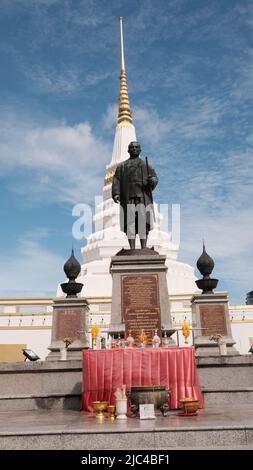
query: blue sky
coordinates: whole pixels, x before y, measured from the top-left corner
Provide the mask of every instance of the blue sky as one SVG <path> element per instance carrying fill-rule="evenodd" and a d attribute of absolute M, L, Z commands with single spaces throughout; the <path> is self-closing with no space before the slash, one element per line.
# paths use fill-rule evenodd
<path fill-rule="evenodd" d="M 0 201 L 1 228 L 0 233 L 0 296 L 53 295 L 58 282 L 63 279 L 62 266 L 72 246 L 72 206 L 78 202 L 92 202 L 96 194 L 101 194 L 106 165 L 111 159 L 119 86 L 119 15 L 124 16 L 125 53 L 129 92 L 137 135 L 143 149 L 143 155 L 148 154 L 161 180 L 155 194 L 157 203 L 181 203 L 181 247 L 179 259 L 194 266 L 200 253 L 203 237 L 208 252 L 216 261 L 214 276 L 220 279 L 219 289 L 229 290 L 231 303 L 244 304 L 246 293 L 253 288 L 252 182 L 253 168 L 253 2 L 245 0 L 134 0 L 0 0 L 0 7 Z M 74 241 L 77 256 L 81 259 L 79 250 L 83 243 Z"/>

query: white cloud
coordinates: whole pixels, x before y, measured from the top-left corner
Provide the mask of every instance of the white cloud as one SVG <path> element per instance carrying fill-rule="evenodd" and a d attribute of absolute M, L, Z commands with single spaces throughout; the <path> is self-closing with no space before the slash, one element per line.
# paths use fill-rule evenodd
<path fill-rule="evenodd" d="M 213 136 L 216 138 L 222 136 L 224 131 L 219 124 L 228 111 L 228 104 L 225 99 L 212 97 L 207 95 L 201 96 L 192 96 L 181 103 L 171 107 L 168 112 L 168 115 L 160 116 L 157 111 L 147 108 L 140 108 L 134 109 L 134 119 L 142 136 L 148 143 L 152 142 L 157 143 L 166 140 L 168 145 L 173 145 L 176 141 L 176 147 L 178 151 L 186 142 L 194 140 L 194 145 L 202 143 Z"/>
<path fill-rule="evenodd" d="M 151 108 L 137 107 L 133 107 L 132 111 L 133 119 L 133 123 L 139 136 L 143 139 L 145 139 L 148 143 L 152 142 L 156 144 L 164 138 L 170 131 L 171 127 L 171 123 L 166 120 L 161 118 L 156 110 Z M 106 130 L 113 129 L 117 120 L 118 108 L 118 104 L 112 104 L 108 106 L 107 111 L 103 118 L 103 125 Z"/>
<path fill-rule="evenodd" d="M 225 105 L 221 100 L 206 96 L 199 97 L 201 98 L 195 97 L 191 98 L 186 105 L 185 109 L 181 109 L 180 115 L 178 117 L 176 127 L 179 133 L 183 134 L 185 138 L 203 138 L 210 137 L 210 134 L 217 133 L 218 129 L 216 127 L 220 120 L 225 110 Z"/>
<path fill-rule="evenodd" d="M 243 52 L 243 56 L 237 59 L 236 64 L 238 71 L 237 78 L 234 83 L 233 90 L 231 94 L 233 98 L 235 98 L 241 102 L 244 100 L 252 100 L 253 98 L 252 84 L 253 78 L 253 48 L 245 48 Z"/>
<path fill-rule="evenodd" d="M 104 11 L 104 8 L 99 8 L 97 2 L 94 0 L 80 0 L 77 5 L 67 0 L 65 3 L 65 15 L 68 22 L 82 26 L 95 27 L 103 23 L 107 20 L 108 22 L 108 13 Z"/>
<path fill-rule="evenodd" d="M 54 200 L 74 202 L 90 202 L 98 188 L 102 189 L 102 172 L 110 158 L 110 147 L 102 140 L 95 137 L 88 122 L 80 123 L 72 127 L 64 123 L 50 126 L 35 126 L 31 124 L 18 122 L 11 119 L 3 124 L 2 130 L 3 138 L 0 144 L 0 160 L 2 173 L 10 172 L 19 169 L 24 169 L 27 173 L 23 183 L 22 178 L 14 189 L 20 193 L 26 194 L 27 197 L 39 199 L 43 196 Z"/>
<path fill-rule="evenodd" d="M 197 259 L 201 252 L 203 239 L 205 240 L 208 253 L 214 258 L 216 265 L 214 273 L 230 291 L 232 302 L 244 302 L 246 293 L 251 287 L 253 271 L 253 260 L 252 256 L 253 250 L 253 239 L 252 226 L 253 210 L 252 206 L 253 194 L 253 187 L 251 183 L 253 168 L 252 150 L 248 150 L 228 153 L 221 155 L 215 169 L 206 168 L 205 172 L 201 169 L 197 169 L 190 174 L 186 175 L 180 183 L 180 187 L 185 187 L 185 193 L 181 205 L 181 236 L 182 240 L 181 253 L 181 258 L 195 265 Z"/>
<path fill-rule="evenodd" d="M 10 7 L 13 7 L 14 3 L 19 4 L 24 7 L 25 6 L 31 9 L 32 7 L 36 7 L 37 5 L 44 6 L 49 6 L 54 5 L 61 2 L 61 0 L 12 0 L 11 5 L 9 1 L 10 0 L 2 0 L 2 4 Z"/>
<path fill-rule="evenodd" d="M 70 69 L 64 69 L 60 71 L 51 66 L 50 67 L 46 66 L 42 67 L 41 65 L 32 66 L 22 63 L 20 65 L 21 69 L 24 74 L 28 79 L 33 81 L 36 86 L 41 92 L 46 93 L 64 93 L 64 95 L 69 94 L 80 89 L 81 85 L 82 85 L 81 81 L 80 72 L 72 68 Z"/>
<path fill-rule="evenodd" d="M 164 140 L 168 145 L 173 145 L 176 139 L 178 150 L 183 138 L 183 143 L 195 139 L 196 143 L 202 142 L 214 135 L 217 137 L 223 134 L 218 125 L 227 111 L 227 104 L 225 100 L 206 96 L 196 96 L 188 98 L 181 106 L 179 105 L 170 109 L 170 114 L 162 117 L 153 107 L 133 107 L 133 121 L 137 131 L 138 136 L 146 141 L 148 145 L 152 144 L 157 147 L 157 144 L 164 145 Z M 104 124 L 107 129 L 110 128 L 115 121 L 117 110 L 117 105 L 109 106 L 104 120 Z"/>
<path fill-rule="evenodd" d="M 66 260 L 52 251 L 44 247 L 40 242 L 40 238 L 46 236 L 47 229 L 40 231 L 37 228 L 35 236 L 30 233 L 24 235 L 18 242 L 16 255 L 0 255 L 0 260 L 2 268 L 0 275 L 1 292 L 9 292 L 16 296 L 20 296 L 29 295 L 38 296 L 42 293 L 45 295 L 55 295 L 58 283 L 64 281 L 64 275 L 62 268 Z"/>
<path fill-rule="evenodd" d="M 133 107 L 132 111 L 133 119 L 133 123 L 139 136 L 143 139 L 149 143 L 152 142 L 156 144 L 164 138 L 170 131 L 171 127 L 171 123 L 160 117 L 156 110 L 151 108 L 137 107 Z M 103 126 L 106 130 L 110 130 L 114 128 L 117 121 L 118 108 L 118 104 L 112 104 L 108 106 L 107 111 L 103 118 Z"/>
<path fill-rule="evenodd" d="M 159 141 L 163 140 L 164 137 L 170 133 L 172 127 L 172 123 L 168 122 L 168 120 L 161 118 L 157 112 L 153 109 L 141 108 L 134 108 L 134 122 L 136 122 L 137 129 L 139 134 L 149 143 L 157 144 Z"/>
<path fill-rule="evenodd" d="M 246 292 L 252 289 L 252 276 L 253 272 L 252 267 L 253 238 L 251 229 L 253 213 L 252 208 L 246 208 L 239 211 L 232 206 L 223 208 L 222 204 L 213 217 L 208 213 L 208 209 L 202 206 L 196 202 L 195 206 L 185 212 L 182 209 L 182 229 L 181 236 L 182 240 L 180 258 L 188 262 L 192 265 L 196 266 L 196 262 L 202 251 L 202 240 L 204 239 L 207 251 L 213 258 L 215 262 L 215 266 L 212 276 L 220 280 L 218 290 L 224 289 L 229 289 L 229 293 L 232 303 L 245 303 Z M 197 277 L 201 277 L 200 273 L 196 270 Z"/>
<path fill-rule="evenodd" d="M 96 85 L 113 75 L 109 72 L 93 71 L 86 74 L 74 65 L 71 63 L 71 68 L 65 64 L 60 64 L 58 68 L 51 64 L 49 65 L 32 65 L 27 63 L 26 58 L 19 57 L 15 59 L 18 61 L 21 71 L 29 81 L 31 80 L 36 88 L 43 94 L 47 94 L 62 95 L 64 99 L 68 95 L 79 92 L 79 96 L 86 87 L 96 86 Z"/>
<path fill-rule="evenodd" d="M 109 105 L 105 114 L 103 117 L 103 127 L 107 130 L 112 130 L 115 125 L 117 121 L 118 110 L 118 106 L 116 103 L 114 104 Z"/>
<path fill-rule="evenodd" d="M 252 29 L 253 25 L 253 6 L 251 1 L 248 3 L 244 2 L 241 4 L 236 5 L 236 10 L 243 19 L 246 25 L 250 26 Z"/>

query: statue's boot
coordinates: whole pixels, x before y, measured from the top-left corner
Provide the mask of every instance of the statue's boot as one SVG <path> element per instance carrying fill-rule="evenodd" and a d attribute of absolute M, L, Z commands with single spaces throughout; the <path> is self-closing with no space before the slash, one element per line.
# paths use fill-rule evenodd
<path fill-rule="evenodd" d="M 141 247 L 143 249 L 147 248 L 146 247 L 147 239 L 140 239 Z"/>
<path fill-rule="evenodd" d="M 135 239 L 128 239 L 129 245 L 130 245 L 130 249 L 134 250 L 135 248 Z"/>

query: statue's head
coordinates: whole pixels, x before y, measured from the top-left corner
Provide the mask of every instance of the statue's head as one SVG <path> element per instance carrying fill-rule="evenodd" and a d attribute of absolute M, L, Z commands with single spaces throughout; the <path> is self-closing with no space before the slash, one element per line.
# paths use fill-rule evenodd
<path fill-rule="evenodd" d="M 129 143 L 128 148 L 128 153 L 130 154 L 130 158 L 135 158 L 139 156 L 141 152 L 141 147 L 139 143 L 135 141 L 133 141 Z"/>

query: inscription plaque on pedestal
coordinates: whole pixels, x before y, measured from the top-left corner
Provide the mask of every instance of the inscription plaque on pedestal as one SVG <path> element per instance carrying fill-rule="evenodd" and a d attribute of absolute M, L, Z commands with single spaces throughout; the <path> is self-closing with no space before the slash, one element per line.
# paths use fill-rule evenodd
<path fill-rule="evenodd" d="M 80 323 L 81 313 L 81 309 L 76 309 L 67 308 L 65 309 L 59 309 L 57 312 L 56 338 L 56 340 L 62 340 L 67 337 L 72 339 L 72 341 L 79 339 L 81 339 Z"/>
<path fill-rule="evenodd" d="M 136 341 L 142 329 L 144 330 L 147 335 L 150 342 L 155 329 L 157 329 L 160 335 L 161 323 L 161 318 L 159 297 L 158 278 L 157 274 L 152 274 L 148 275 L 144 274 L 139 275 L 126 275 L 121 277 L 122 301 L 122 321 L 125 323 L 127 332 L 131 330 L 133 338 L 134 337 Z"/>
<path fill-rule="evenodd" d="M 224 305 L 213 304 L 213 305 L 199 305 L 200 312 L 200 316 L 201 326 L 203 328 L 202 332 L 202 336 L 210 336 L 216 333 L 226 337 L 227 333 L 227 330 Z"/>

